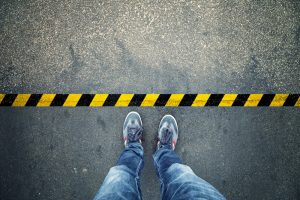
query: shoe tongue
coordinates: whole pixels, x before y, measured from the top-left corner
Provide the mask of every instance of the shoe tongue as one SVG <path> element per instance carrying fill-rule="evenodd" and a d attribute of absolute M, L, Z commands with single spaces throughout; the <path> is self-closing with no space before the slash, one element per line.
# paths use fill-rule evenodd
<path fill-rule="evenodd" d="M 167 144 L 171 143 L 172 137 L 172 133 L 171 129 L 167 127 L 163 127 L 161 130 L 161 137 L 160 142 L 163 144 Z"/>

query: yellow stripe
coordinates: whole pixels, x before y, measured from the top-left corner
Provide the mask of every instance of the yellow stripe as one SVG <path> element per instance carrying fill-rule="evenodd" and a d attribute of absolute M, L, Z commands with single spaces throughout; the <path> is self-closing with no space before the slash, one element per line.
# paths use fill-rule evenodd
<path fill-rule="evenodd" d="M 46 107 L 50 106 L 52 102 L 56 95 L 57 94 L 43 94 L 37 105 L 37 107 Z"/>
<path fill-rule="evenodd" d="M 264 94 L 251 94 L 248 99 L 244 106 L 247 107 L 253 107 L 257 106 L 263 95 Z"/>
<path fill-rule="evenodd" d="M 180 103 L 184 95 L 185 94 L 172 94 L 169 99 L 165 106 L 178 106 Z"/>
<path fill-rule="evenodd" d="M 219 105 L 219 107 L 228 107 L 232 106 L 232 105 L 235 100 L 237 96 L 237 94 L 225 94 L 222 100 Z"/>
<path fill-rule="evenodd" d="M 192 105 L 191 106 L 195 107 L 195 106 L 199 107 L 197 106 L 201 107 L 205 106 L 206 103 L 210 96 L 210 94 L 198 94 L 195 99 Z"/>
<path fill-rule="evenodd" d="M 5 96 L 5 94 L 0 94 L 0 104 Z"/>
<path fill-rule="evenodd" d="M 147 94 L 141 105 L 142 107 L 145 106 L 154 106 L 154 105 L 156 101 L 159 96 L 159 94 Z"/>
<path fill-rule="evenodd" d="M 130 102 L 134 95 L 135 94 L 122 94 L 119 98 L 116 104 L 115 105 L 115 106 L 120 107 L 128 106 Z"/>
<path fill-rule="evenodd" d="M 65 107 L 72 107 L 76 106 L 79 100 L 82 95 L 83 94 L 69 94 L 64 104 L 62 105 Z"/>
<path fill-rule="evenodd" d="M 219 105 L 219 107 L 231 107 L 239 94 L 224 94 L 222 100 Z M 274 107 L 282 107 L 290 94 L 275 94 L 274 98 L 269 106 Z M 36 107 L 45 107 L 50 106 L 56 95 L 57 94 L 43 94 Z M 248 99 L 244 106 L 247 107 L 254 107 L 258 106 L 259 102 L 263 96 L 263 94 L 250 94 Z M 21 106 L 25 106 L 29 99 L 32 94 L 18 94 L 12 105 L 14 107 Z M 185 94 L 171 94 L 169 99 L 165 106 L 168 107 L 173 106 L 175 107 L 179 105 L 183 98 Z M 95 95 L 90 105 L 92 107 L 103 106 L 103 105 L 109 94 L 95 94 Z M 141 104 L 141 107 L 149 106 L 153 106 L 159 97 L 160 94 L 146 94 L 145 98 Z M 134 96 L 134 94 L 121 94 L 120 97 L 115 106 L 121 107 L 119 106 L 127 107 Z M 191 106 L 205 106 L 211 94 L 198 94 L 195 99 Z M 82 94 L 69 94 L 63 106 L 76 106 Z M 295 107 L 300 107 L 300 96 L 295 104 Z M 0 94 L 0 103 L 2 102 L 6 94 Z"/>
<path fill-rule="evenodd" d="M 300 107 L 300 97 L 298 97 L 298 99 L 295 105 L 296 107 Z"/>
<path fill-rule="evenodd" d="M 26 105 L 26 103 L 31 95 L 32 94 L 18 94 L 12 105 L 14 107 L 21 107 Z"/>
<path fill-rule="evenodd" d="M 283 106 L 286 99 L 287 99 L 288 95 L 289 94 L 276 94 L 273 100 L 270 105 L 270 106 L 274 107 L 272 106 L 278 106 L 276 107 L 280 106 Z"/>
<path fill-rule="evenodd" d="M 105 101 L 108 96 L 108 94 L 96 94 L 93 99 L 91 103 L 90 102 L 90 107 L 99 107 L 103 106 L 103 105 Z"/>

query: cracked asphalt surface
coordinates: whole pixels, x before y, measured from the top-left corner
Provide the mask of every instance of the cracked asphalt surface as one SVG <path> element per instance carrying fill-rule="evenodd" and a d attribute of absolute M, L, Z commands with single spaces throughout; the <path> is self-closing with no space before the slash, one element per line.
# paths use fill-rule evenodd
<path fill-rule="evenodd" d="M 1 0 L 0 5 L 0 92 L 5 93 L 182 93 L 299 93 L 300 79 L 300 2 L 296 0 L 262 1 L 153 1 L 83 1 Z M 300 167 L 300 114 L 297 108 L 135 108 L 141 114 L 145 128 L 145 166 L 141 179 L 144 199 L 159 199 L 159 183 L 154 171 L 151 155 L 153 151 L 154 140 L 160 118 L 167 113 L 173 114 L 178 121 L 180 134 L 177 152 L 196 174 L 210 182 L 229 199 L 299 199 Z M 121 132 L 124 118 L 131 108 L 0 108 L 0 199 L 92 199 L 110 168 L 115 164 L 122 149 Z"/>

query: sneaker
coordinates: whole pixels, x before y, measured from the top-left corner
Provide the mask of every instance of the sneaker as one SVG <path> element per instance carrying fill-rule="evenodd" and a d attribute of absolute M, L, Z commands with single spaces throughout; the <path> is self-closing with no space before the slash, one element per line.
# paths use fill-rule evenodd
<path fill-rule="evenodd" d="M 126 117 L 123 126 L 123 133 L 124 145 L 127 146 L 129 142 L 130 143 L 135 142 L 140 142 L 141 144 L 142 132 L 143 132 L 142 121 L 140 115 L 136 112 L 130 112 Z"/>
<path fill-rule="evenodd" d="M 158 136 L 157 150 L 161 148 L 162 146 L 166 145 L 170 145 L 174 151 L 177 142 L 178 136 L 178 126 L 175 118 L 171 115 L 165 115 L 162 119 L 159 125 Z"/>

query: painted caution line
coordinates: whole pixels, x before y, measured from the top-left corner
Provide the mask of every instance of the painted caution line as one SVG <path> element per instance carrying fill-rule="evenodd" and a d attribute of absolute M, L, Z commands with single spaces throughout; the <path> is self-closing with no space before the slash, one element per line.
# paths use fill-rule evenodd
<path fill-rule="evenodd" d="M 44 107 L 57 106 L 70 107 L 81 106 L 100 107 L 105 106 L 126 107 L 130 106 L 149 107 L 157 106 L 176 107 L 181 106 L 202 107 L 207 106 L 230 107 L 234 106 L 253 107 L 259 107 L 263 106 L 276 107 L 289 106 L 300 107 L 300 101 L 299 94 L 0 94 L 0 106 L 13 107 L 25 107 L 29 106 Z"/>

